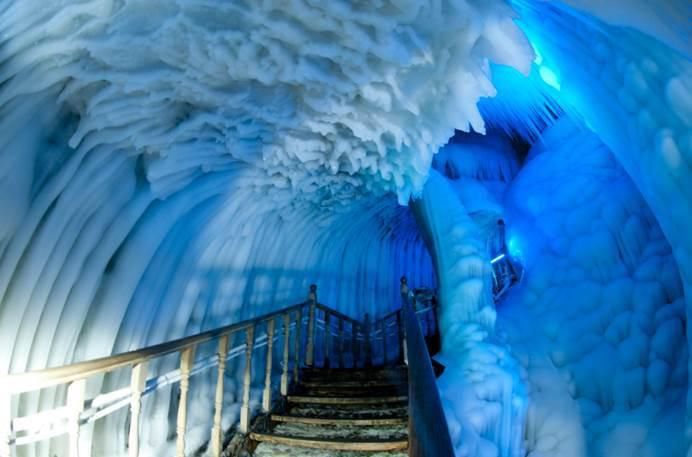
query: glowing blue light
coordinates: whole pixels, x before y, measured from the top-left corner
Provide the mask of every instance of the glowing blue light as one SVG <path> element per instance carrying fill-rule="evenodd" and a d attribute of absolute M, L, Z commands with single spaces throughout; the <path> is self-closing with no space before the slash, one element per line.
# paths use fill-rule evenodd
<path fill-rule="evenodd" d="M 511 258 L 516 259 L 520 259 L 522 252 L 519 242 L 515 236 L 509 236 L 506 243 L 507 250 Z"/>
<path fill-rule="evenodd" d="M 559 91 L 561 86 L 557 76 L 552 70 L 545 66 L 541 66 L 539 69 L 539 74 L 541 78 L 545 83 Z"/>
<path fill-rule="evenodd" d="M 491 260 L 491 264 L 493 264 L 497 262 L 505 257 L 505 255 L 504 253 L 499 255 L 498 256 Z"/>

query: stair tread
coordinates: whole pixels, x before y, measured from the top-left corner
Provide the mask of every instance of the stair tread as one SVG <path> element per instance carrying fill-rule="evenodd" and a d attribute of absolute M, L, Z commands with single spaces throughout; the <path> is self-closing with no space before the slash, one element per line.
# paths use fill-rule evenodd
<path fill-rule="evenodd" d="M 407 416 L 403 415 L 387 417 L 353 418 L 337 417 L 320 417 L 296 415 L 287 415 L 275 414 L 271 416 L 272 421 L 278 422 L 297 423 L 320 425 L 371 426 L 385 425 L 406 424 L 408 420 Z"/>
<path fill-rule="evenodd" d="M 370 372 L 379 371 L 407 370 L 406 365 L 385 365 L 387 366 L 363 367 L 303 367 L 303 371 L 351 371 L 349 372 L 364 371 Z"/>
<path fill-rule="evenodd" d="M 408 395 L 372 396 L 327 396 L 305 395 L 288 395 L 287 399 L 289 403 L 302 403 L 325 404 L 372 404 L 393 403 L 408 402 Z"/>
<path fill-rule="evenodd" d="M 337 381 L 331 380 L 327 381 L 325 380 L 304 380 L 299 383 L 300 386 L 311 387 L 332 387 L 336 388 L 343 387 L 361 387 L 365 388 L 370 387 L 388 387 L 394 385 L 408 386 L 406 380 L 392 380 L 388 379 L 370 380 L 345 380 L 341 379 Z"/>
<path fill-rule="evenodd" d="M 386 440 L 403 440 L 407 439 L 408 429 L 406 423 L 366 427 L 349 425 L 310 424 L 279 423 L 273 428 L 272 433 L 284 436 L 302 437 L 308 439 L 324 439 L 345 440 L 366 441 L 375 440 L 379 441 Z"/>
<path fill-rule="evenodd" d="M 352 418 L 380 418 L 389 417 L 406 416 L 408 409 L 406 405 L 398 404 L 391 404 L 390 406 L 380 405 L 320 405 L 296 404 L 289 408 L 289 413 L 294 416 L 313 417 L 329 417 Z"/>
<path fill-rule="evenodd" d="M 402 450 L 408 447 L 408 438 L 375 440 L 377 439 L 365 440 L 342 438 L 330 438 L 308 437 L 286 435 L 271 433 L 264 433 L 250 432 L 250 438 L 256 441 L 310 448 L 336 450 L 371 451 L 380 451 Z"/>
<path fill-rule="evenodd" d="M 367 379 L 369 380 L 392 379 L 403 379 L 407 378 L 408 373 L 406 369 L 377 370 L 345 369 L 339 369 L 321 368 L 319 369 L 307 369 L 302 370 L 302 379 L 306 379 L 311 381 L 318 380 L 322 380 L 327 381 L 336 379 L 341 380 L 350 380 L 355 381 Z"/>
<path fill-rule="evenodd" d="M 299 455 L 296 451 L 296 447 L 275 443 L 261 442 L 252 455 L 256 457 L 366 457 L 408 457 L 407 450 L 391 451 L 356 451 L 328 450 L 305 448 L 300 448 Z"/>

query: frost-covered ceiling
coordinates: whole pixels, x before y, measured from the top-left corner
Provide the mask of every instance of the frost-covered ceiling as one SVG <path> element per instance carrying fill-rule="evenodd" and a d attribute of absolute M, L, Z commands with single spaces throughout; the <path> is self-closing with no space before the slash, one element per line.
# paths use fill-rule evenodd
<path fill-rule="evenodd" d="M 441 284 L 451 298 L 448 336 L 462 345 L 477 332 L 457 323 L 471 321 L 493 339 L 496 314 L 483 286 L 468 286 L 485 273 L 482 222 L 504 212 L 502 196 L 526 157 L 509 154 L 503 131 L 531 146 L 563 112 L 594 129 L 622 166 L 645 201 L 669 243 L 688 296 L 692 281 L 692 186 L 690 6 L 685 1 L 645 2 L 446 0 L 317 1 L 79 0 L 56 2 L 0 1 L 0 195 L 0 348 L 0 371 L 24 371 L 122 351 L 221 325 L 302 299 L 309 283 L 318 283 L 321 301 L 355 315 L 396 307 L 398 277 L 406 273 L 414 285 Z M 463 178 L 487 177 L 485 184 L 452 184 L 453 207 L 445 216 L 470 230 L 455 238 L 435 235 L 431 223 L 440 207 L 412 212 L 404 205 L 424 191 L 435 153 L 458 131 L 487 132 L 503 146 L 486 146 L 456 162 Z M 505 432 L 487 432 L 472 451 L 517 455 L 523 420 Z M 470 263 L 457 263 L 455 244 L 474 239 Z M 524 387 L 517 387 L 511 414 L 523 415 Z M 511 381 L 522 363 L 512 361 L 502 368 Z M 487 415 L 473 423 L 480 429 L 490 429 Z M 524 183 L 513 188 L 532 193 L 536 189 Z M 532 208 L 533 214 L 552 214 L 549 208 Z M 496 354 L 511 354 L 502 343 Z"/>

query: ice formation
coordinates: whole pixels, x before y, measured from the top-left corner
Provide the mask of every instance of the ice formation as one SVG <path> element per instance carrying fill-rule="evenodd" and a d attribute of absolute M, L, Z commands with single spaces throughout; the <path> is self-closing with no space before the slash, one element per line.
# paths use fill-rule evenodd
<path fill-rule="evenodd" d="M 308 284 L 318 283 L 320 301 L 354 316 L 376 315 L 398 306 L 398 277 L 405 273 L 413 285 L 439 285 L 443 349 L 437 358 L 448 366 L 439 384 L 458 456 L 555 456 L 676 457 L 692 452 L 692 397 L 686 323 L 692 308 L 692 76 L 689 5 L 683 0 L 647 1 L 537 0 L 224 1 L 212 0 L 0 0 L 0 372 L 19 372 L 121 352 L 237 321 L 304 299 Z M 523 281 L 497 304 L 491 299 L 489 262 L 498 218 L 507 221 L 507 249 L 526 271 Z M 168 389 L 146 399 L 143 456 L 167 454 L 174 392 Z M 96 442 L 91 455 L 123 455 L 125 413 L 104 420 L 83 436 Z M 17 398 L 14 413 L 25 414 L 62 404 L 64 392 L 50 392 Z M 212 417 L 207 407 L 190 416 L 189 450 L 204 444 Z M 213 395 L 211 374 L 193 378 L 193 403 L 207 404 Z M 89 384 L 90 393 L 121 384 L 129 375 L 119 372 Z M 26 455 L 51 455 L 65 445 L 57 440 L 19 450 Z M 237 417 L 237 390 L 229 389 L 224 426 Z M 227 383 L 237 386 L 239 366 L 230 365 Z M 171 369 L 175 360 L 163 360 L 155 370 Z"/>

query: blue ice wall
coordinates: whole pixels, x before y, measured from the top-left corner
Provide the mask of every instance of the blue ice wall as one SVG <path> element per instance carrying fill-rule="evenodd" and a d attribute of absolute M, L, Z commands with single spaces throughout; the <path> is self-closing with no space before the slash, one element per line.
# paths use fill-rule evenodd
<path fill-rule="evenodd" d="M 673 253 L 658 224 L 633 183 L 596 135 L 564 118 L 558 124 L 547 130 L 507 192 L 505 204 L 508 235 L 522 248 L 518 259 L 526 269 L 523 280 L 498 306 L 498 331 L 507 336 L 507 342 L 525 370 L 530 390 L 526 429 L 527 448 L 548 455 L 571 456 L 680 456 L 685 454 L 684 425 L 688 354 L 684 331 L 686 321 L 683 290 Z"/>

